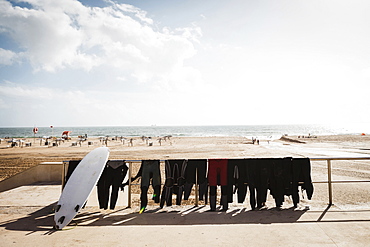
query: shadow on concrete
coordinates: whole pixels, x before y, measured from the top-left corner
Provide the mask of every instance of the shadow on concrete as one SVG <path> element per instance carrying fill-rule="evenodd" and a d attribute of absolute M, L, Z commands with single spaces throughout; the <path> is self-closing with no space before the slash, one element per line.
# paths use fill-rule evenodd
<path fill-rule="evenodd" d="M 26 213 L 26 216 L 20 218 L 7 220 L 8 221 L 0 221 L 0 227 L 4 227 L 6 230 L 25 231 L 29 231 L 31 235 L 31 233 L 41 231 L 48 231 L 52 230 L 54 222 L 54 207 L 56 203 L 54 203 L 42 208 L 36 207 L 7 207 L 7 209 L 3 209 L 0 211 L 5 211 L 9 214 L 18 215 L 16 214 L 25 215 Z"/>
<path fill-rule="evenodd" d="M 138 226 L 183 225 L 209 225 L 238 224 L 263 224 L 286 223 L 298 223 L 341 222 L 361 222 L 363 221 L 370 222 L 370 219 L 345 219 L 323 220 L 324 216 L 328 213 L 330 206 L 322 211 L 315 211 L 299 210 L 292 208 L 278 210 L 274 208 L 270 209 L 252 211 L 245 208 L 238 208 L 226 211 L 228 212 L 220 211 L 210 212 L 206 210 L 207 206 L 194 207 L 178 210 L 169 209 L 167 210 L 158 208 L 152 210 L 148 210 L 141 214 L 137 212 L 131 212 L 134 210 L 125 208 L 107 213 L 99 211 L 85 212 L 79 213 L 69 225 L 64 230 L 72 229 L 77 226 Z M 34 211 L 29 209 L 30 212 L 24 217 L 0 222 L 0 227 L 4 227 L 6 230 L 21 231 L 28 231 L 27 235 L 41 231 L 45 231 L 45 235 L 57 232 L 53 229 L 54 221 L 54 209 L 55 203 Z M 305 220 L 299 219 L 307 212 L 318 214 L 322 213 L 317 219 Z M 24 208 L 22 214 L 26 213 Z M 368 209 L 365 214 L 369 214 Z M 361 211 L 355 211 L 357 214 Z M 18 212 L 12 212 L 14 215 Z M 17 209 L 10 209 L 13 211 Z"/>
<path fill-rule="evenodd" d="M 193 207 L 186 210 L 173 210 L 169 211 L 157 209 L 155 210 L 146 210 L 143 214 L 133 213 L 124 214 L 124 209 L 120 212 L 113 212 L 108 214 L 92 215 L 79 214 L 74 220 L 80 225 L 93 226 L 101 226 L 110 225 L 114 226 L 147 225 L 210 225 L 235 224 L 261 224 L 284 223 L 292 223 L 297 221 L 306 211 L 296 211 L 292 209 L 278 210 L 273 209 L 253 211 L 244 209 L 246 208 L 230 210 L 226 212 L 220 211 L 211 212 L 203 210 L 205 206 L 200 207 Z"/>

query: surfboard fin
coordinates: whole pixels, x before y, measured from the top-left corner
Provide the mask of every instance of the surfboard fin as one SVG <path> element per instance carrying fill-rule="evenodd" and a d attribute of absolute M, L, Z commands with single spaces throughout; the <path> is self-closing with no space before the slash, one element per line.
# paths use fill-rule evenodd
<path fill-rule="evenodd" d="M 59 218 L 58 221 L 59 223 L 63 224 L 64 220 L 65 220 L 65 216 L 63 216 Z"/>
<path fill-rule="evenodd" d="M 77 213 L 80 207 L 79 205 L 75 205 L 77 206 L 74 208 Z"/>

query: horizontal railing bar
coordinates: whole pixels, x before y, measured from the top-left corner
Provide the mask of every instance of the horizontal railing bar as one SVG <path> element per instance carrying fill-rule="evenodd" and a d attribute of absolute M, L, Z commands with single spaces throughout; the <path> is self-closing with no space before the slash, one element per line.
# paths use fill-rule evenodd
<path fill-rule="evenodd" d="M 319 161 L 336 160 L 370 160 L 370 157 L 332 157 L 330 158 L 308 158 L 312 161 Z"/>
<path fill-rule="evenodd" d="M 313 161 L 319 161 L 336 160 L 370 160 L 370 156 L 368 157 L 326 157 L 328 158 L 322 157 L 314 157 L 312 158 L 306 157 Z M 142 160 L 123 160 L 126 162 L 131 162 L 133 163 L 137 162 L 141 162 Z M 167 160 L 158 160 L 161 162 L 165 162 Z M 239 158 L 242 159 L 250 159 L 248 158 Z M 257 158 L 249 158 L 252 159 L 259 159 Z M 149 159 L 150 160 L 155 160 L 153 159 Z M 229 159 L 233 159 L 235 158 L 231 158 Z M 143 160 L 147 160 L 147 159 L 143 159 Z"/>
<path fill-rule="evenodd" d="M 359 180 L 357 181 L 353 180 L 350 180 L 346 181 L 331 181 L 331 183 L 357 183 L 366 182 L 370 182 L 370 180 Z M 327 183 L 330 181 L 312 181 L 312 183 Z M 300 184 L 302 183 L 303 185 L 303 182 L 298 183 Z"/>
<path fill-rule="evenodd" d="M 345 181 L 331 181 L 331 183 L 357 183 L 366 182 L 370 182 L 369 180 L 365 180 L 353 181 L 347 181 L 343 180 Z"/>

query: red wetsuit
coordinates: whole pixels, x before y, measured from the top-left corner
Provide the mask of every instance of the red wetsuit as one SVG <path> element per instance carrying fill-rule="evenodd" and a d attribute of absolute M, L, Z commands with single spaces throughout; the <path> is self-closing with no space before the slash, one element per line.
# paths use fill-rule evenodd
<path fill-rule="evenodd" d="M 226 159 L 209 159 L 208 162 L 208 178 L 209 186 L 217 186 L 217 178 L 218 174 L 220 177 L 220 181 L 219 181 L 221 186 L 226 186 L 227 184 L 227 168 L 228 160 Z"/>

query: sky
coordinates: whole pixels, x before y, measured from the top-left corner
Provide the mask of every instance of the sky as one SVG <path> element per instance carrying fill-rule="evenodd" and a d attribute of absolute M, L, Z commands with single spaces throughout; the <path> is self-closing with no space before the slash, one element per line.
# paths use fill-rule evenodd
<path fill-rule="evenodd" d="M 116 0 L 80 0 L 34 0 L 16 1 L 0 0 L 0 127 L 63 126 L 231 125 L 280 124 L 333 124 L 370 123 L 370 96 L 370 0 L 231 0 L 227 1 L 209 0 Z"/>

